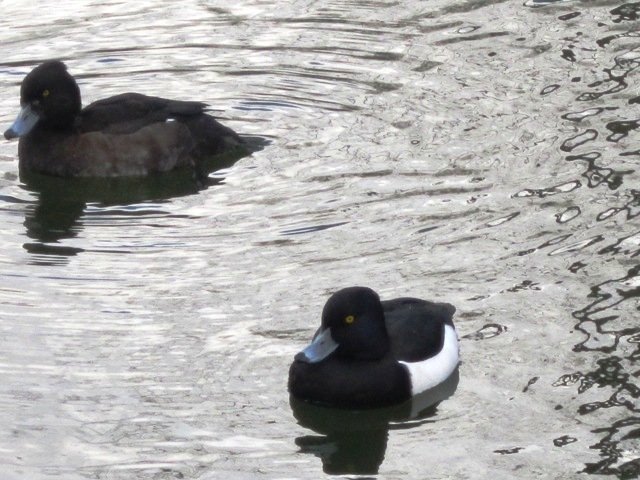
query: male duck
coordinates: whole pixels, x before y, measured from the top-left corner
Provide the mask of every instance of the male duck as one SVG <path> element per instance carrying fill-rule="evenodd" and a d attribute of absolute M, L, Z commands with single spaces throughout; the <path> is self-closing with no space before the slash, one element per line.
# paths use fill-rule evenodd
<path fill-rule="evenodd" d="M 456 308 L 446 303 L 435 303 L 413 298 L 399 298 L 382 302 L 373 290 L 363 287 L 350 287 L 338 291 L 331 296 L 323 309 L 321 327 L 316 333 L 313 342 L 296 356 L 289 372 L 289 390 L 294 397 L 313 402 L 332 406 L 356 408 L 380 407 L 402 402 L 443 382 L 455 372 L 459 361 L 458 339 L 452 320 Z"/>
<path fill-rule="evenodd" d="M 82 176 L 87 177 L 137 176 L 166 171 L 183 166 L 199 167 L 202 160 L 242 144 L 237 134 L 203 112 L 207 105 L 199 102 L 171 100 L 134 93 L 127 93 L 94 102 L 81 110 L 80 90 L 75 80 L 67 71 L 65 64 L 59 61 L 47 61 L 33 69 L 22 81 L 20 102 L 22 109 L 14 123 L 3 135 L 8 139 L 19 137 L 19 168 L 41 173 L 66 177 Z"/>

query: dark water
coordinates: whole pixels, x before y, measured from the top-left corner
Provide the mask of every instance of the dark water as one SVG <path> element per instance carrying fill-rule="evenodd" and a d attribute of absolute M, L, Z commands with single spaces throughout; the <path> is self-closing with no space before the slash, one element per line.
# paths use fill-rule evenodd
<path fill-rule="evenodd" d="M 157 181 L 91 184 L 18 178 L 16 142 L 0 142 L 0 371 L 0 476 L 4 479 L 320 478 L 324 473 L 378 475 L 382 478 L 580 478 L 591 476 L 635 479 L 640 473 L 640 261 L 639 113 L 640 2 L 362 1 L 251 2 L 65 2 L 53 7 L 38 3 L 3 2 L 0 121 L 8 126 L 17 111 L 20 80 L 41 59 L 62 58 L 79 80 L 85 102 L 125 91 L 207 101 L 227 126 L 271 143 L 213 175 L 210 187 L 201 190 L 179 176 Z M 372 286 L 385 298 L 408 295 L 455 303 L 463 360 L 458 379 L 436 408 L 409 404 L 389 411 L 332 413 L 290 403 L 285 387 L 289 362 L 315 331 L 323 303 L 332 290 L 357 283 Z"/>

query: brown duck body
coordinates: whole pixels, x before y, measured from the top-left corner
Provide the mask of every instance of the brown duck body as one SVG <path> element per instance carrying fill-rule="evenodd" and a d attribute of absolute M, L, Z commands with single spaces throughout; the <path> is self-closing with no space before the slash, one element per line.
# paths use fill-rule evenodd
<path fill-rule="evenodd" d="M 25 130 L 19 118 L 5 134 L 7 138 L 20 136 L 19 149 L 20 169 L 64 177 L 82 176 L 87 177 L 142 176 L 186 166 L 198 168 L 206 159 L 241 145 L 242 141 L 236 133 L 205 113 L 206 104 L 200 102 L 178 101 L 132 93 L 127 93 L 97 101 L 80 110 L 80 94 L 78 86 L 62 62 L 50 61 L 42 64 L 25 77 L 21 89 L 21 106 L 37 117 L 34 125 Z M 30 118 L 26 123 L 35 121 Z"/>

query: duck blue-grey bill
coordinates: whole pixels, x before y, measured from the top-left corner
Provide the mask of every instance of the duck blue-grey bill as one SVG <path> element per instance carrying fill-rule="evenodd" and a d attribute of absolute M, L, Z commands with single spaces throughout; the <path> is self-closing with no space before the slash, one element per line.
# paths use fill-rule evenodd
<path fill-rule="evenodd" d="M 7 140 L 22 136 L 30 132 L 39 120 L 39 115 L 32 109 L 30 105 L 25 105 L 21 110 L 11 127 L 3 133 Z"/>
<path fill-rule="evenodd" d="M 338 348 L 338 344 L 332 338 L 330 329 L 326 329 L 316 336 L 311 344 L 310 344 L 303 350 L 296 355 L 295 359 L 301 361 L 309 363 L 316 363 L 321 361 L 331 354 L 334 351 Z"/>

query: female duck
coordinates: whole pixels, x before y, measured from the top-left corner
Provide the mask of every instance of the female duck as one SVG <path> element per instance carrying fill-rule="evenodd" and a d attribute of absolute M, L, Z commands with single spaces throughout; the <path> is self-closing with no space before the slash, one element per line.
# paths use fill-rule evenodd
<path fill-rule="evenodd" d="M 459 352 L 457 335 L 451 319 L 456 309 L 451 305 L 410 298 L 400 298 L 381 302 L 374 290 L 363 287 L 351 287 L 340 290 L 331 296 L 323 309 L 321 328 L 316 332 L 313 342 L 296 356 L 289 372 L 289 390 L 294 397 L 327 405 L 358 408 L 379 407 L 402 402 L 443 382 L 456 370 L 459 360 Z"/>
<path fill-rule="evenodd" d="M 237 134 L 204 113 L 205 103 L 171 100 L 134 93 L 127 93 L 97 101 L 82 109 L 79 86 L 61 61 L 48 61 L 34 68 L 24 79 L 21 86 L 21 111 L 14 123 L 3 135 L 8 139 L 19 137 L 19 168 L 46 174 L 68 177 L 138 176 L 167 171 L 183 166 L 199 167 L 205 158 L 221 153 L 242 143 Z"/>

